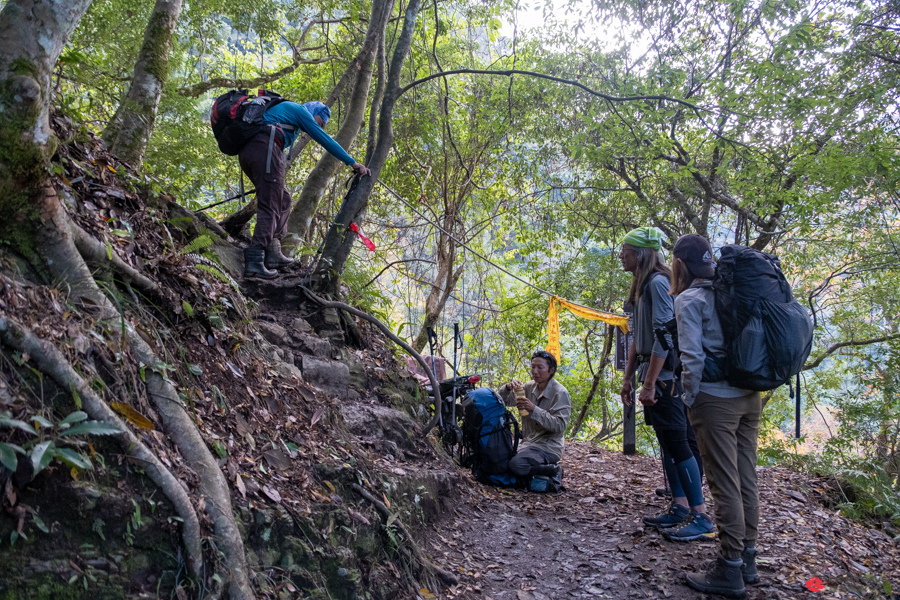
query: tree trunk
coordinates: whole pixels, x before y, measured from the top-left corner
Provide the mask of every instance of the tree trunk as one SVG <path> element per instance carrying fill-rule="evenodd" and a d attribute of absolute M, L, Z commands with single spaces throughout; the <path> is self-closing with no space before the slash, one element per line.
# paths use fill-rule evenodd
<path fill-rule="evenodd" d="M 0 237 L 32 262 L 40 245 L 40 238 L 34 231 L 37 225 L 52 216 L 54 202 L 50 202 L 50 212 L 46 214 L 42 201 L 46 196 L 55 194 L 49 180 L 48 167 L 58 141 L 53 134 L 49 121 L 50 78 L 58 57 L 78 23 L 90 5 L 92 0 L 11 0 L 0 12 L 0 37 L 4 42 L 0 47 L 0 190 Z"/>
<path fill-rule="evenodd" d="M 592 403 L 606 367 L 609 363 L 612 350 L 612 343 L 615 335 L 614 331 L 614 327 L 610 325 L 607 329 L 606 338 L 604 343 L 603 354 L 597 372 L 594 374 L 590 391 L 572 429 L 572 436 L 577 435 L 581 428 Z M 603 414 L 602 423 L 602 429 L 599 435 L 603 435 L 609 426 L 608 419 L 608 414 L 605 398 L 601 398 Z"/>
<path fill-rule="evenodd" d="M 346 109 L 345 117 L 340 129 L 334 138 L 342 147 L 349 148 L 356 137 L 364 120 L 376 53 L 380 38 L 384 36 L 385 29 L 393 9 L 394 0 L 373 0 L 370 19 L 365 41 L 363 47 L 366 53 L 361 53 L 348 69 L 358 69 L 353 90 Z M 288 222 L 288 231 L 297 234 L 301 239 L 306 237 L 310 224 L 320 201 L 330 181 L 342 163 L 332 155 L 325 152 L 308 176 Z"/>
<path fill-rule="evenodd" d="M 356 234 L 346 232 L 349 225 L 366 209 L 377 179 L 388 158 L 394 139 L 394 134 L 392 126 L 393 110 L 401 92 L 400 79 L 403 64 L 409 51 L 415 27 L 415 23 L 421 4 L 421 0 L 410 0 L 405 13 L 403 26 L 391 61 L 385 93 L 379 117 L 379 130 L 376 145 L 368 165 L 372 172 L 371 176 L 360 178 L 359 183 L 347 196 L 324 240 L 322 255 L 317 266 L 316 275 L 318 288 L 333 295 L 337 290 L 340 277 L 343 272 Z"/>
<path fill-rule="evenodd" d="M 327 98 L 323 100 L 324 104 L 331 107 L 351 80 L 360 78 L 364 70 L 368 69 L 370 80 L 373 55 L 379 45 L 379 40 L 383 39 L 383 32 L 392 12 L 394 0 L 376 0 L 373 5 L 366 37 L 358 55 L 348 66 L 341 78 Z M 257 212 L 257 200 L 255 196 L 248 204 L 219 223 L 229 234 L 237 236 Z M 310 137 L 305 133 L 298 136 L 290 151 L 288 169 L 294 164 L 296 158 L 310 141 Z M 384 22 L 380 28 L 372 24 L 383 15 Z M 342 139 L 338 137 L 343 131 L 343 127 L 336 138 L 342 146 L 347 147 Z M 351 142 L 360 128 L 357 124 L 356 131 L 348 138 Z M 327 158 L 332 158 L 337 163 L 327 152 L 319 162 Z M 344 127 L 350 122 L 349 115 L 344 121 Z M 289 231 L 295 231 L 294 226 L 289 223 Z M 330 174 L 321 188 L 326 187 Z M 350 113 L 354 112 L 351 99 Z M 292 213 L 291 220 L 299 218 Z M 316 204 L 321 195 L 321 191 L 316 198 Z M 313 172 L 320 167 L 318 163 Z M 365 105 L 365 99 L 363 99 L 363 110 Z M 366 95 L 369 90 L 366 84 Z"/>
<path fill-rule="evenodd" d="M 454 264 L 456 256 L 456 243 L 441 231 L 438 237 L 438 270 L 425 304 L 425 314 L 422 326 L 412 345 L 415 350 L 421 352 L 428 340 L 428 328 L 433 326 L 437 323 L 447 301 L 462 273 L 462 265 L 454 271 Z M 452 219 L 448 217 L 444 221 L 444 228 L 451 232 L 452 230 L 448 222 Z"/>
<path fill-rule="evenodd" d="M 58 143 L 51 130 L 49 118 L 50 76 L 62 49 L 90 4 L 91 0 L 12 0 L 0 12 L 0 38 L 5 42 L 0 49 L 0 190 L 0 238 L 25 257 L 48 279 L 69 287 L 71 302 L 87 304 L 99 320 L 106 318 L 121 318 L 115 306 L 103 295 L 75 244 L 74 225 L 62 204 L 50 179 L 49 161 Z M 230 597 L 241 600 L 253 598 L 241 539 L 232 512 L 228 485 L 190 417 L 178 400 L 177 392 L 169 381 L 153 371 L 145 376 L 149 393 L 169 435 L 200 478 L 200 491 L 204 498 L 205 509 L 214 526 L 216 546 L 223 554 L 222 567 L 228 572 Z M 146 364 L 152 364 L 159 359 L 137 334 L 128 320 L 122 319 L 131 353 Z"/>
<path fill-rule="evenodd" d="M 144 40 L 138 56 L 131 85 L 125 98 L 118 108 L 112 120 L 104 131 L 103 136 L 111 151 L 134 168 L 139 171 L 151 135 L 153 131 L 161 97 L 168 75 L 168 64 L 175 30 L 182 7 L 182 0 L 157 0 L 145 31 Z"/>

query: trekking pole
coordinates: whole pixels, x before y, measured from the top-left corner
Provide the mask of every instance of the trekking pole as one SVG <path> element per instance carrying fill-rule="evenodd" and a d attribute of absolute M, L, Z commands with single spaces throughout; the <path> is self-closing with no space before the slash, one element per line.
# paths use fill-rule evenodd
<path fill-rule="evenodd" d="M 432 366 L 432 373 L 436 382 L 437 380 L 435 360 L 434 349 L 434 345 L 437 341 L 437 337 L 435 332 L 432 327 L 428 326 L 427 330 Z M 435 404 L 435 410 L 438 416 L 439 431 L 443 431 L 442 408 L 442 403 L 443 399 L 438 385 L 438 389 L 434 390 Z"/>
<path fill-rule="evenodd" d="M 196 210 L 195 212 L 201 212 L 220 205 L 243 197 L 245 195 L 249 195 L 255 193 L 256 189 L 255 188 L 250 190 L 234 196 L 227 198 L 224 200 L 211 204 L 205 206 Z"/>
<path fill-rule="evenodd" d="M 456 420 L 455 411 L 457 396 L 457 379 L 459 375 L 457 368 L 457 353 L 459 337 L 459 322 L 454 323 L 454 338 L 453 361 L 454 380 L 453 391 L 453 402 L 451 410 L 452 425 L 456 425 Z"/>
<path fill-rule="evenodd" d="M 799 439 L 801 436 L 801 426 L 800 422 L 801 418 L 801 402 L 800 379 L 799 372 L 796 377 L 796 388 L 795 421 L 795 438 Z"/>

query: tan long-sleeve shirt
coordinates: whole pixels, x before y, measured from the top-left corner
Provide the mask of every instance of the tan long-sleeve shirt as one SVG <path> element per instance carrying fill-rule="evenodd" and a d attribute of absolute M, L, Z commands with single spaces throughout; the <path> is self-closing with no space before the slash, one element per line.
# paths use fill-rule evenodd
<path fill-rule="evenodd" d="M 534 446 L 559 457 L 563 455 L 565 431 L 571 414 L 571 399 L 568 390 L 553 377 L 542 392 L 538 395 L 536 382 L 532 381 L 524 384 L 526 396 L 536 406 L 531 414 L 522 418 L 522 430 L 523 440 L 519 448 Z M 507 406 L 516 406 L 515 392 L 505 385 L 500 388 L 499 393 Z"/>

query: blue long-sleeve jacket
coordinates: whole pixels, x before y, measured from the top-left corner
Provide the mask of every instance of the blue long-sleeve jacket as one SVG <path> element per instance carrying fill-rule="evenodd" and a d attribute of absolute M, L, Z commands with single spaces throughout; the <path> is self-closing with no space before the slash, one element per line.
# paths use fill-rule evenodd
<path fill-rule="evenodd" d="M 283 131 L 285 138 L 285 148 L 290 148 L 300 131 L 305 132 L 334 156 L 349 166 L 357 162 L 354 158 L 349 155 L 345 150 L 318 125 L 313 117 L 305 107 L 295 102 L 284 101 L 266 110 L 263 117 L 264 122 L 272 124 L 283 124 L 296 126 L 297 130 L 293 131 Z"/>

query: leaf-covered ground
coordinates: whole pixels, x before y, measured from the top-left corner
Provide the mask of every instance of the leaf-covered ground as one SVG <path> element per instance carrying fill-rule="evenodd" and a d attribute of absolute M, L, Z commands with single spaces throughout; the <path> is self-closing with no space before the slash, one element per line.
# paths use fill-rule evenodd
<path fill-rule="evenodd" d="M 654 493 L 663 482 L 659 459 L 643 456 L 626 456 L 581 443 L 567 444 L 564 460 L 566 492 L 550 495 L 492 488 L 472 482 L 460 498 L 454 515 L 429 533 L 427 548 L 444 566 L 463 575 L 460 585 L 448 591 L 450 596 L 505 600 L 540 600 L 564 598 L 704 598 L 682 583 L 682 574 L 715 557 L 716 543 L 678 543 L 666 541 L 656 530 L 642 526 L 641 517 L 665 509 L 665 501 Z M 777 598 L 891 598 L 890 590 L 900 590 L 900 547 L 880 529 L 870 529 L 843 517 L 817 500 L 828 492 L 826 483 L 782 468 L 759 468 L 761 515 L 759 549 L 760 585 L 748 586 L 748 598 L 755 600 Z M 810 592 L 805 586 L 817 587 L 813 577 L 822 581 L 822 591 Z"/>

